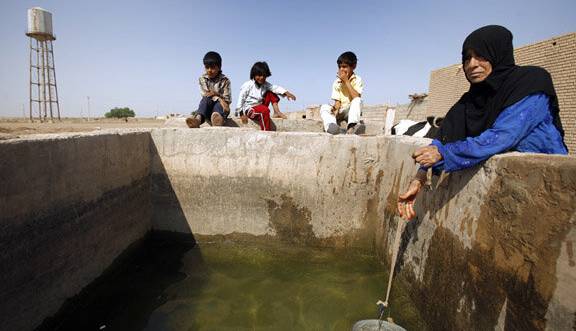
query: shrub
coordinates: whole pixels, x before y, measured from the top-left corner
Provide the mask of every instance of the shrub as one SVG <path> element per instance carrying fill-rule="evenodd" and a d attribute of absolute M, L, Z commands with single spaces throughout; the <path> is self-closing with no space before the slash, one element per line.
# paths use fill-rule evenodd
<path fill-rule="evenodd" d="M 105 113 L 105 117 L 108 118 L 122 118 L 135 117 L 135 112 L 129 108 L 128 107 L 120 108 L 117 107 L 112 109 L 109 112 Z"/>

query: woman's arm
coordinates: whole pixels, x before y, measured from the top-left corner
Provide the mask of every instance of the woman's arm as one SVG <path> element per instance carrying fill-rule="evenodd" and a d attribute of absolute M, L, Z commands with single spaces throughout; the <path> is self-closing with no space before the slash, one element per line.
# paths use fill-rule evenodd
<path fill-rule="evenodd" d="M 538 125 L 545 119 L 549 112 L 548 98 L 545 94 L 539 93 L 528 96 L 514 104 L 506 108 L 498 117 L 492 127 L 476 137 L 469 137 L 464 140 L 451 143 L 443 144 L 437 140 L 433 140 L 432 145 L 436 147 L 441 155 L 444 162 L 444 170 L 451 172 L 471 167 L 487 159 L 496 154 L 508 151 L 516 146 L 523 139 Z"/>

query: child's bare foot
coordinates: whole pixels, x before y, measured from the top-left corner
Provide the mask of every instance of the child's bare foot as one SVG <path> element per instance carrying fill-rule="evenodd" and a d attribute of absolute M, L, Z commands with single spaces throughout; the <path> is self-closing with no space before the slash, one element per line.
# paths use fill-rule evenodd
<path fill-rule="evenodd" d="M 186 123 L 189 128 L 199 128 L 201 123 L 201 120 L 196 117 L 190 117 L 186 119 Z"/>
<path fill-rule="evenodd" d="M 275 112 L 273 116 L 273 118 L 278 118 L 287 119 L 287 116 L 283 113 L 279 111 L 277 112 Z"/>

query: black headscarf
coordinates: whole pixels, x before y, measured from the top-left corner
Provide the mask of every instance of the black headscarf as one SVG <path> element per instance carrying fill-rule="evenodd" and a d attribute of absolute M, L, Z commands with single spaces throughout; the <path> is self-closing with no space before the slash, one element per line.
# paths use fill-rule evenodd
<path fill-rule="evenodd" d="M 475 30 L 465 40 L 462 47 L 462 60 L 463 66 L 469 50 L 473 50 L 478 55 L 489 61 L 492 66 L 492 72 L 484 81 L 470 85 L 470 88 L 448 112 L 436 137 L 443 144 L 465 139 L 467 137 L 475 137 L 491 127 L 500 113 L 507 107 L 512 105 L 529 95 L 540 92 L 546 94 L 549 98 L 550 109 L 554 124 L 563 138 L 564 134 L 560 120 L 558 102 L 550 74 L 543 68 L 532 66 L 515 66 L 512 41 L 513 37 L 511 32 L 502 26 L 491 25 Z"/>

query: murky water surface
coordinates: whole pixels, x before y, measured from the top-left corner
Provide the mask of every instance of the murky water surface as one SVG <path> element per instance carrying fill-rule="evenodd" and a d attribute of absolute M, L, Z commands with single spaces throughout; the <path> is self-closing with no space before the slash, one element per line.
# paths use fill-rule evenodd
<path fill-rule="evenodd" d="M 200 243 L 193 247 L 161 241 L 148 242 L 128 263 L 103 277 L 67 305 L 65 312 L 45 323 L 41 330 L 347 330 L 358 320 L 376 318 L 376 300 L 384 299 L 387 279 L 386 267 L 379 264 L 374 256 L 339 250 L 295 247 L 281 244 L 245 244 L 228 242 L 212 243 Z M 395 282 L 391 304 L 391 314 L 396 322 L 409 330 L 423 330 L 424 326 L 399 282 Z"/>

